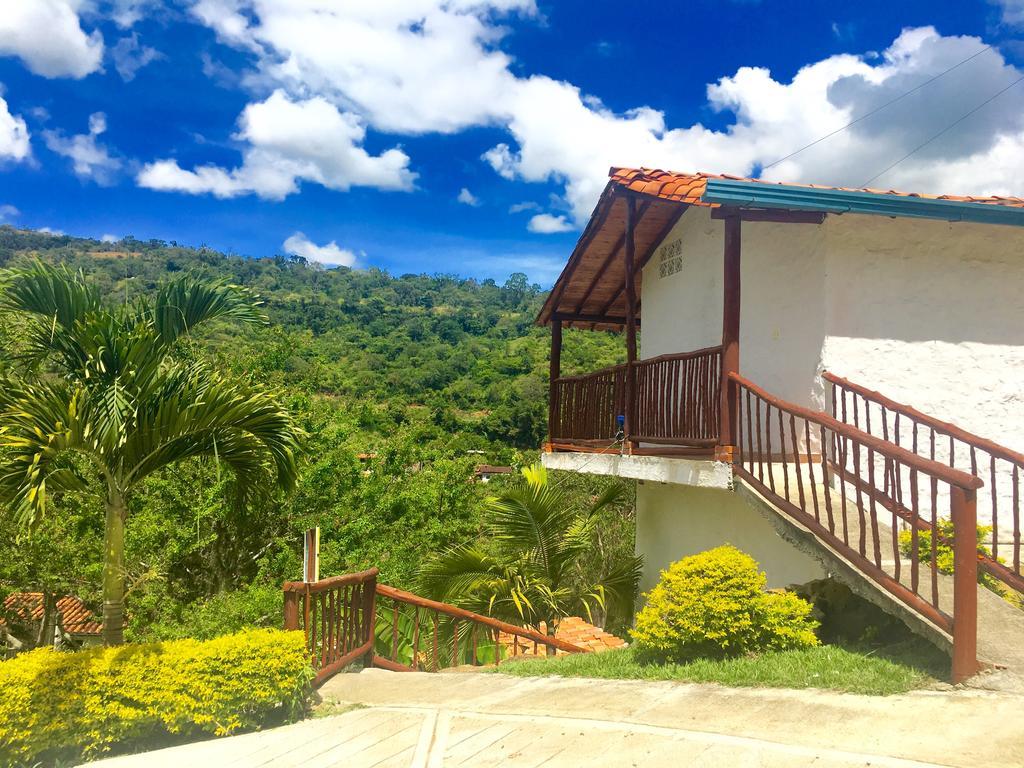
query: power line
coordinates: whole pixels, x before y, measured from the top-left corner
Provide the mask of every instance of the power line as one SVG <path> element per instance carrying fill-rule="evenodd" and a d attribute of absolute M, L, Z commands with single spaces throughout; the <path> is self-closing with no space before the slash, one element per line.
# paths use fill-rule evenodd
<path fill-rule="evenodd" d="M 783 157 L 761 168 L 761 172 L 787 160 L 804 151 L 841 132 L 911 95 L 991 49 L 991 45 L 983 48 L 970 56 L 902 94 L 835 130 L 819 138 Z"/>
<path fill-rule="evenodd" d="M 931 143 L 968 118 L 1009 90 L 1024 80 L 1024 75 L 1005 87 L 943 129 L 913 149 L 905 155 L 866 181 L 860 186 L 865 187 L 888 172 L 923 148 Z"/>

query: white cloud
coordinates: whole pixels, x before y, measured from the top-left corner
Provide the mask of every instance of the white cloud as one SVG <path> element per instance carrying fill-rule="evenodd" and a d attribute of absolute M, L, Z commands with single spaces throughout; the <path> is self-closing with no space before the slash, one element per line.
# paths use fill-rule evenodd
<path fill-rule="evenodd" d="M 990 2 L 1000 8 L 1001 18 L 1002 23 L 1008 26 L 1015 27 L 1019 27 L 1024 26 L 1024 0 L 990 0 Z"/>
<path fill-rule="evenodd" d="M 38 233 L 48 235 L 54 237 L 60 237 L 65 235 L 65 231 L 45 226 L 39 228 L 36 230 Z"/>
<path fill-rule="evenodd" d="M 208 193 L 224 198 L 254 193 L 264 198 L 278 200 L 298 191 L 300 181 L 311 181 L 332 189 L 346 190 L 353 186 L 366 186 L 389 190 L 410 190 L 417 175 L 408 169 L 409 157 L 398 148 L 389 149 L 374 157 L 360 146 L 366 134 L 366 127 L 354 114 L 342 112 L 321 96 L 295 102 L 279 89 L 264 101 L 248 105 L 239 120 L 239 130 L 235 138 L 246 143 L 241 166 L 229 170 L 211 165 L 185 170 L 174 160 L 162 160 L 147 164 L 137 176 L 140 186 L 161 190 L 172 190 L 195 194 Z"/>
<path fill-rule="evenodd" d="M 542 213 L 532 216 L 528 223 L 527 228 L 530 232 L 542 234 L 550 234 L 561 233 L 571 231 L 574 227 L 573 223 L 569 221 L 565 215 L 560 215 L 556 216 L 548 213 Z"/>
<path fill-rule="evenodd" d="M 20 211 L 15 206 L 8 204 L 0 204 L 0 224 L 8 223 L 20 216 Z"/>
<path fill-rule="evenodd" d="M 0 161 L 8 160 L 19 161 L 27 159 L 30 155 L 29 132 L 25 121 L 22 117 L 11 114 L 6 101 L 0 95 Z"/>
<path fill-rule="evenodd" d="M 526 201 L 514 204 L 509 207 L 509 214 L 515 214 L 527 211 L 535 210 L 539 210 L 540 206 L 538 203 L 530 201 Z"/>
<path fill-rule="evenodd" d="M 933 27 L 904 30 L 882 54 L 835 55 L 808 64 L 784 81 L 763 67 L 743 67 L 707 86 L 708 107 L 726 116 L 724 128 L 712 129 L 700 123 L 670 126 L 664 113 L 644 104 L 616 112 L 571 83 L 538 74 L 525 74 L 502 49 L 506 15 L 538 16 L 533 0 L 410 0 L 406 2 L 340 3 L 328 0 L 200 0 L 193 5 L 194 16 L 216 31 L 220 41 L 250 53 L 257 73 L 243 82 L 251 89 L 279 88 L 288 100 L 321 99 L 361 128 L 349 143 L 360 148 L 367 128 L 395 135 L 452 133 L 478 126 L 497 127 L 507 135 L 482 157 L 502 178 L 561 185 L 570 213 L 563 225 L 584 223 L 606 182 L 609 165 L 644 166 L 752 175 L 764 166 L 918 86 L 984 47 L 979 37 L 939 35 Z M 857 186 L 1020 75 L 995 48 L 855 126 L 768 170 L 767 178 Z M 1024 87 L 1012 90 L 877 181 L 878 186 L 914 186 L 924 192 L 990 193 L 1020 189 L 1017 148 L 1024 145 Z M 238 138 L 248 143 L 242 168 L 229 172 L 214 167 L 185 172 L 169 160 L 153 169 L 181 186 L 255 190 L 255 183 L 245 181 L 263 148 L 243 131 Z M 296 146 L 275 154 L 275 164 L 303 164 Z M 318 176 L 295 173 L 269 198 L 293 191 L 298 177 L 322 183 Z M 1024 2 L 1003 0 L 1007 21 Z M 531 226 L 555 226 L 547 218 Z"/>
<path fill-rule="evenodd" d="M 79 12 L 92 8 L 89 0 L 17 0 L 5 3 L 0 18 L 0 56 L 18 56 L 33 73 L 49 78 L 62 77 L 81 78 L 101 68 L 104 45 L 100 32 L 96 29 L 87 35 L 81 26 Z"/>
<path fill-rule="evenodd" d="M 317 262 L 329 266 L 339 266 L 354 267 L 357 261 L 357 257 L 355 253 L 349 250 L 341 248 L 333 240 L 323 246 L 319 246 L 312 242 L 301 232 L 296 232 L 284 241 L 283 246 L 286 253 L 300 256 L 309 261 Z"/>
<path fill-rule="evenodd" d="M 477 207 L 481 205 L 480 199 L 473 194 L 468 188 L 463 187 L 456 198 L 458 202 L 473 207 Z"/>
<path fill-rule="evenodd" d="M 117 242 L 122 239 L 118 236 L 113 234 L 104 234 L 99 238 L 102 243 L 113 243 Z"/>
<path fill-rule="evenodd" d="M 48 130 L 43 133 L 47 147 L 52 151 L 71 160 L 74 174 L 84 180 L 91 180 L 103 186 L 112 184 L 123 164 L 119 158 L 111 155 L 108 149 L 96 140 L 107 130 L 106 116 L 102 112 L 92 113 L 89 119 L 89 133 L 66 136 L 61 131 Z"/>
<path fill-rule="evenodd" d="M 112 0 L 112 18 L 118 26 L 124 29 L 130 28 L 142 18 L 150 7 L 159 7 L 160 0 Z"/>
<path fill-rule="evenodd" d="M 159 59 L 165 58 L 163 54 L 150 46 L 140 45 L 137 32 L 122 38 L 110 49 L 115 68 L 125 82 L 129 82 L 134 79 L 138 70 Z"/>

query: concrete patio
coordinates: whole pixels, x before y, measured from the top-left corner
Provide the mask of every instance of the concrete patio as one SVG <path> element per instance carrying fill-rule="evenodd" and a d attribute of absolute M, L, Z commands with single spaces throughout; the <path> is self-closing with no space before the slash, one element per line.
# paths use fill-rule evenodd
<path fill-rule="evenodd" d="M 961 766 L 965 767 L 1024 765 L 1024 735 L 1016 728 L 992 729 L 991 723 L 1018 723 L 1024 718 L 1024 696 L 973 690 L 925 691 L 890 697 L 873 697 L 808 690 L 737 689 L 688 684 L 548 678 L 515 678 L 485 673 L 401 674 L 369 670 L 336 676 L 321 688 L 323 712 L 341 712 L 273 730 L 106 760 L 92 765 L 108 768 L 161 768 L 175 766 L 346 766 L 350 768 L 481 765 L 536 767 L 603 766 L 739 766 L 843 768 L 855 766 Z"/>

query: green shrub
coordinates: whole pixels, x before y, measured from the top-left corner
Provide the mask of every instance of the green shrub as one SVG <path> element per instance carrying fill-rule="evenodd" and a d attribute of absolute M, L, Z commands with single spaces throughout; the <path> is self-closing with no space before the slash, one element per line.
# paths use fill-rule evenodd
<path fill-rule="evenodd" d="M 656 661 L 682 662 L 700 657 L 717 658 L 759 652 L 817 646 L 816 622 L 811 616 L 812 605 L 793 594 L 786 592 L 765 592 L 766 578 L 752 558 L 734 547 L 726 545 L 678 561 L 662 572 L 661 580 L 648 595 L 646 605 L 639 613 L 632 635 L 641 656 Z"/>
<path fill-rule="evenodd" d="M 311 676 L 302 633 L 273 630 L 254 630 L 203 642 L 188 640 L 92 649 L 71 653 L 42 648 L 0 663 L 0 765 L 99 757 L 116 745 L 134 742 L 158 743 L 169 735 L 184 736 L 206 734 L 225 735 L 240 729 L 258 727 L 271 716 L 294 717 L 302 712 Z"/>
<path fill-rule="evenodd" d="M 954 539 L 954 527 L 951 519 L 939 519 L 937 527 L 939 541 L 935 549 L 936 568 L 941 573 L 951 575 L 954 571 L 954 552 L 949 543 Z M 1024 596 L 1005 585 L 997 578 L 979 568 L 977 574 L 977 582 L 999 595 L 1009 603 L 1024 610 Z M 921 563 L 930 563 L 932 555 L 932 536 L 930 530 L 919 530 L 917 546 L 918 557 Z M 991 536 L 993 529 L 989 526 L 977 526 L 976 539 L 978 552 L 991 557 L 991 550 L 986 546 L 981 543 Z M 900 550 L 904 556 L 911 557 L 914 547 L 912 530 L 904 530 L 899 533 Z M 999 563 L 1004 563 L 1003 558 L 998 558 Z"/>

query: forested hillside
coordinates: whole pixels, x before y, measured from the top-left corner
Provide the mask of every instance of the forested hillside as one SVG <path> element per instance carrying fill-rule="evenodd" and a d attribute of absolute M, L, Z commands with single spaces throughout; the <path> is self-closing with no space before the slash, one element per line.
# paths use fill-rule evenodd
<path fill-rule="evenodd" d="M 313 524 L 322 527 L 322 571 L 330 574 L 377 564 L 388 582 L 406 586 L 424 554 L 473 537 L 486 486 L 469 482 L 475 463 L 522 464 L 532 459 L 545 433 L 548 333 L 532 324 L 544 296 L 519 273 L 501 284 L 446 275 L 390 275 L 378 270 L 325 269 L 296 258 L 251 259 L 168 243 L 130 239 L 111 243 L 0 228 L 0 267 L 13 267 L 36 258 L 81 270 L 116 303 L 151 293 L 162 280 L 183 272 L 244 285 L 264 298 L 271 326 L 244 330 L 225 325 L 190 342 L 224 368 L 276 389 L 306 432 L 299 489 L 292 495 L 267 497 L 241 511 L 228 502 L 231 477 L 212 462 L 195 460 L 149 479 L 130 510 L 126 544 L 129 567 L 129 636 L 210 635 L 232 625 L 279 614 L 279 581 L 299 575 L 299 533 Z M 77 594 L 97 605 L 103 520 L 97 497 L 56 498 L 51 514 L 29 538 L 0 509 L 0 592 L 36 588 Z M 564 345 L 563 370 L 590 370 L 617 362 L 624 352 L 621 340 L 605 334 L 569 332 Z M 18 353 L 17 317 L 0 327 L 2 366 Z M 585 478 L 572 478 L 582 497 L 593 490 Z M 619 545 L 614 537 L 602 545 L 609 557 Z M 628 526 L 628 520 L 614 519 L 608 525 Z"/>

